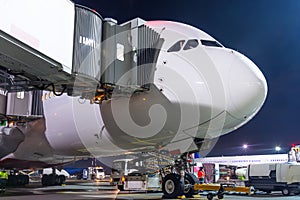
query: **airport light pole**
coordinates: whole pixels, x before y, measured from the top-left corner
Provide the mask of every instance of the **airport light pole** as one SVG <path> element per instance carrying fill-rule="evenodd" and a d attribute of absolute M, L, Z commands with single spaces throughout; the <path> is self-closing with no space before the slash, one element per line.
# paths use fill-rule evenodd
<path fill-rule="evenodd" d="M 281 147 L 279 146 L 277 146 L 276 145 L 275 150 L 278 154 L 279 151 L 281 151 Z"/>
<path fill-rule="evenodd" d="M 246 154 L 248 148 L 248 144 L 243 144 L 242 149 L 243 147 L 243 152 Z"/>

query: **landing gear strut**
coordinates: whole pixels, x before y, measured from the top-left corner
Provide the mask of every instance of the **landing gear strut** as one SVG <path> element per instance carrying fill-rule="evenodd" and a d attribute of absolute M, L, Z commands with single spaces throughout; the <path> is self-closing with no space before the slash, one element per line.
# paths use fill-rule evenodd
<path fill-rule="evenodd" d="M 162 185 L 162 189 L 164 194 L 163 198 L 176 198 L 179 196 L 183 196 L 183 195 L 188 198 L 193 197 L 194 194 L 198 194 L 198 190 L 194 190 L 194 184 L 199 183 L 199 181 L 195 175 L 191 173 L 189 169 L 194 165 L 190 164 L 188 161 L 187 155 L 183 155 L 179 157 L 181 158 L 176 159 L 174 165 L 161 169 L 160 172 L 163 179 Z"/>
<path fill-rule="evenodd" d="M 44 174 L 42 178 L 42 185 L 44 186 L 48 186 L 61 185 L 65 184 L 66 180 L 66 177 L 63 175 L 57 175 L 55 171 L 57 170 L 54 168 L 53 167 L 52 174 Z"/>
<path fill-rule="evenodd" d="M 24 186 L 28 184 L 29 184 L 29 177 L 28 175 L 18 174 L 18 172 L 19 171 L 11 170 L 9 175 L 8 178 L 7 185 L 10 186 L 16 187 L 17 186 Z"/>

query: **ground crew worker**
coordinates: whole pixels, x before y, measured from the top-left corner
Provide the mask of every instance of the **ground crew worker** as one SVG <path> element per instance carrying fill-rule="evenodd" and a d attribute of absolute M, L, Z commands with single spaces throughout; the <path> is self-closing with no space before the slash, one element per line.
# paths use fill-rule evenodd
<path fill-rule="evenodd" d="M 5 192 L 6 188 L 6 186 L 8 179 L 8 173 L 3 169 L 4 170 L 0 171 L 0 191 L 1 193 Z"/>
<path fill-rule="evenodd" d="M 244 181 L 245 179 L 244 175 L 242 174 L 238 174 L 238 179 Z"/>
<path fill-rule="evenodd" d="M 200 168 L 198 172 L 198 178 L 200 182 L 200 184 L 204 183 L 205 176 L 205 172 L 203 168 L 204 167 L 200 167 Z"/>

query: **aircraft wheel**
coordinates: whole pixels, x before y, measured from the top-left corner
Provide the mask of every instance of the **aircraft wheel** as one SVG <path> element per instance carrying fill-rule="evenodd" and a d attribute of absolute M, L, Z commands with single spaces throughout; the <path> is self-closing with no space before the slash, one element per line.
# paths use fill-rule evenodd
<path fill-rule="evenodd" d="M 184 183 L 181 182 L 181 176 L 177 174 L 169 174 L 164 177 L 162 185 L 162 189 L 164 194 L 164 198 L 177 198 L 178 196 L 182 196 L 184 193 Z"/>
<path fill-rule="evenodd" d="M 59 178 L 59 185 L 62 185 L 66 183 L 66 177 L 64 175 L 60 175 Z"/>
<path fill-rule="evenodd" d="M 29 176 L 28 175 L 24 175 L 24 181 L 25 185 L 28 184 L 29 184 Z"/>
<path fill-rule="evenodd" d="M 50 175 L 44 175 L 43 174 L 42 179 L 41 181 L 43 186 L 47 186 L 48 184 L 48 178 L 49 180 L 48 176 Z"/>
<path fill-rule="evenodd" d="M 43 174 L 42 181 L 42 185 L 45 186 L 53 186 L 58 182 L 57 179 L 57 175 L 50 174 L 50 175 L 45 174 L 44 176 Z"/>
<path fill-rule="evenodd" d="M 191 185 L 198 184 L 199 182 L 199 181 L 195 175 L 193 174 L 186 173 L 184 179 L 185 188 L 184 189 L 184 195 L 188 198 L 194 197 L 192 196 L 199 193 L 199 191 L 198 190 L 194 190 L 194 188 L 192 187 L 186 187 L 187 185 Z"/>
<path fill-rule="evenodd" d="M 7 185 L 10 186 L 17 186 L 17 180 L 15 175 L 9 175 L 8 178 Z"/>
<path fill-rule="evenodd" d="M 20 186 L 25 186 L 27 182 L 27 177 L 29 176 L 23 175 L 17 175 L 16 177 L 17 181 L 17 185 Z"/>

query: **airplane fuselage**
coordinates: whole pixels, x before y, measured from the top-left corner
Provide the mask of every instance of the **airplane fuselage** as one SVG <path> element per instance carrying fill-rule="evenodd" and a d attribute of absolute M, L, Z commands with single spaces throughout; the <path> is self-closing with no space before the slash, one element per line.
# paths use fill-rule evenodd
<path fill-rule="evenodd" d="M 11 127 L 21 131 L 24 137 L 14 152 L 1 157 L 0 166 L 16 167 L 20 162 L 25 167 L 44 167 L 68 162 L 75 159 L 90 156 L 98 157 L 103 156 L 117 155 L 143 151 L 151 151 L 164 148 L 172 152 L 181 153 L 198 150 L 207 150 L 207 146 L 201 144 L 235 130 L 251 120 L 260 109 L 266 99 L 267 89 L 266 81 L 262 73 L 252 61 L 240 53 L 225 47 L 212 37 L 201 30 L 182 23 L 167 21 L 148 21 L 144 25 L 160 34 L 160 38 L 164 40 L 155 65 L 153 82 L 149 83 L 150 87 L 143 91 L 119 89 L 117 86 L 112 93 L 111 98 L 104 100 L 99 104 L 94 104 L 89 100 L 76 95 L 72 96 L 65 94 L 58 96 L 49 91 L 43 91 L 43 118 L 17 125 Z M 116 84 L 121 86 L 126 80 L 128 71 L 120 78 Z M 95 45 L 81 36 L 80 45 Z M 122 60 L 122 55 L 117 54 L 118 58 Z"/>

